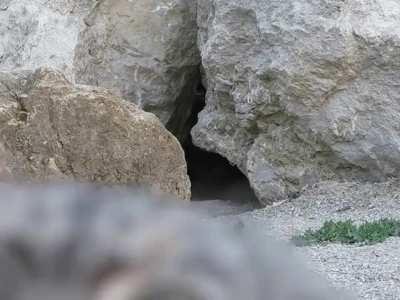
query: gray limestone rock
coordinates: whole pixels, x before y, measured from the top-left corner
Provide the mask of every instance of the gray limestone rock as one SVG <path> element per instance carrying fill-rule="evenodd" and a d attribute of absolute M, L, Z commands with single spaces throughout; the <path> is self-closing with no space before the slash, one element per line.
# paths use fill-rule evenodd
<path fill-rule="evenodd" d="M 191 112 L 194 99 L 194 91 L 199 80 L 198 67 L 200 60 L 196 43 L 197 28 L 196 21 L 196 6 L 194 0 L 138 0 L 134 1 L 120 0 L 106 0 L 98 2 L 85 20 L 85 26 L 80 34 L 74 61 L 77 82 L 110 88 L 119 93 L 126 99 L 137 104 L 146 111 L 154 112 L 170 130 L 179 136 Z"/>
<path fill-rule="evenodd" d="M 298 0 L 292 1 L 268 0 L 199 0 L 198 7 L 199 42 L 206 79 L 207 91 L 206 105 L 192 134 L 195 143 L 205 149 L 219 153 L 238 166 L 248 178 L 260 201 L 267 204 L 294 194 L 306 185 L 324 179 L 339 179 L 378 180 L 400 174 L 400 2 L 391 0 Z"/>
<path fill-rule="evenodd" d="M 95 0 L 0 0 L 0 71 L 14 71 L 18 69 L 33 69 L 43 66 L 49 66 L 63 69 L 70 79 L 73 79 L 72 65 L 74 54 L 74 50 L 78 40 L 78 36 L 83 16 L 87 13 L 88 9 Z"/>

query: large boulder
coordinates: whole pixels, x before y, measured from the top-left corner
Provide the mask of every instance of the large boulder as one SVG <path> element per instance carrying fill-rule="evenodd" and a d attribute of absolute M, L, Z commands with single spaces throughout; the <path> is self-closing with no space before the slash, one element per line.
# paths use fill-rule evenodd
<path fill-rule="evenodd" d="M 39 69 L 35 72 L 17 73 L 0 73 L 0 156 L 5 163 L 4 169 L 16 179 L 27 179 L 35 181 L 62 180 L 69 179 L 85 182 L 96 182 L 114 184 L 133 184 L 149 186 L 155 191 L 169 194 L 185 200 L 190 198 L 190 185 L 183 151 L 175 137 L 166 130 L 161 123 L 153 114 L 144 112 L 135 105 L 126 101 L 104 89 L 87 86 L 74 86 L 58 71 L 50 69 Z"/>
<path fill-rule="evenodd" d="M 206 78 L 207 89 L 206 108 L 200 115 L 199 122 L 192 132 L 194 143 L 206 149 L 219 153 L 238 166 L 247 176 L 259 199 L 265 204 L 296 194 L 303 186 L 324 179 L 345 179 L 378 180 L 400 174 L 400 2 L 392 0 L 369 1 L 365 0 L 298 0 L 294 1 L 268 0 L 199 0 L 198 8 L 199 42 Z"/>
<path fill-rule="evenodd" d="M 80 34 L 74 62 L 77 82 L 92 85 L 106 87 L 120 93 L 124 98 L 137 104 L 145 110 L 155 113 L 168 128 L 179 137 L 191 112 L 194 100 L 194 90 L 199 81 L 198 66 L 200 62 L 197 45 L 196 5 L 194 0 L 138 0 L 134 1 L 118 0 L 104 0 L 95 5 L 85 20 L 85 26 Z"/>
<path fill-rule="evenodd" d="M 94 0 L 54 0 L 50 1 L 46 0 L 0 0 L 0 70 L 5 71 L 13 71 L 17 69 L 34 69 L 44 65 L 56 67 L 65 71 L 71 79 L 73 77 L 72 67 L 75 47 L 77 43 L 81 24 L 83 17 Z"/>

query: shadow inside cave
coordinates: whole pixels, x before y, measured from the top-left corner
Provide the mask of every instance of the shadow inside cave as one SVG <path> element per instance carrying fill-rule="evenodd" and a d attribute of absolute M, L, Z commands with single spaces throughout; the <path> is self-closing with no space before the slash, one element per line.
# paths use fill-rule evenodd
<path fill-rule="evenodd" d="M 211 210 L 217 206 L 224 207 L 230 211 L 237 209 L 242 210 L 245 206 L 248 210 L 254 208 L 259 207 L 259 203 L 246 177 L 237 167 L 232 165 L 228 160 L 219 154 L 206 151 L 194 145 L 190 135 L 190 130 L 187 130 L 183 139 L 181 139 L 185 153 L 188 169 L 188 173 L 191 180 L 192 188 L 192 201 L 203 201 L 202 206 L 209 206 Z M 205 106 L 205 100 L 206 90 L 199 79 L 199 83 L 194 92 L 194 94 L 191 114 L 186 124 L 187 128 L 192 128 L 198 121 L 198 114 L 202 111 Z"/>
<path fill-rule="evenodd" d="M 230 164 L 228 160 L 218 154 L 205 151 L 193 144 L 189 138 L 185 146 L 185 150 L 189 176 L 192 184 L 192 201 L 211 200 L 224 200 L 234 202 L 238 204 L 257 203 L 257 199 L 246 177 L 237 167 Z"/>

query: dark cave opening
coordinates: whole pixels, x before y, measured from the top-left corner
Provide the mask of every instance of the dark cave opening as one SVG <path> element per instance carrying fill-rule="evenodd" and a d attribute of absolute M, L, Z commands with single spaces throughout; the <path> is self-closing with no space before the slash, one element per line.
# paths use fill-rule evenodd
<path fill-rule="evenodd" d="M 254 204 L 253 207 L 258 204 L 257 199 L 247 179 L 244 175 L 237 167 L 232 165 L 227 159 L 218 154 L 214 153 L 208 152 L 194 145 L 189 134 L 186 138 L 183 147 L 185 152 L 188 169 L 188 173 L 192 184 L 192 201 L 219 200 L 230 201 L 239 204 Z M 191 129 L 197 122 L 199 113 L 205 106 L 205 88 L 199 83 L 196 92 L 195 102 L 190 119 L 189 125 Z"/>
<path fill-rule="evenodd" d="M 186 157 L 188 168 L 188 172 L 192 185 L 192 201 L 211 200 L 227 200 L 238 203 L 256 203 L 257 199 L 249 184 L 248 180 L 238 168 L 230 164 L 228 160 L 218 154 L 205 151 L 200 148 L 195 146 L 191 141 L 188 141 L 185 146 Z"/>

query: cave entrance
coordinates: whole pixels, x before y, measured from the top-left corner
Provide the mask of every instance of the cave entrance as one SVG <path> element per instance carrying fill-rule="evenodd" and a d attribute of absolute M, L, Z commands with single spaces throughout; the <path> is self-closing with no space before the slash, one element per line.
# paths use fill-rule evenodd
<path fill-rule="evenodd" d="M 185 152 L 188 169 L 188 173 L 192 184 L 192 201 L 218 200 L 227 201 L 236 205 L 246 205 L 253 208 L 257 207 L 258 203 L 257 199 L 246 177 L 237 167 L 232 165 L 227 159 L 218 154 L 214 153 L 208 152 L 194 145 L 189 134 L 186 138 L 183 147 Z M 198 113 L 205 107 L 205 90 L 203 86 L 199 84 L 196 91 L 195 104 L 193 108 L 190 120 L 190 129 L 198 122 Z"/>
<path fill-rule="evenodd" d="M 237 203 L 256 203 L 257 199 L 247 179 L 237 167 L 230 164 L 228 160 L 218 154 L 209 152 L 195 146 L 189 138 L 184 148 L 185 150 L 189 176 L 192 184 L 192 201 L 211 200 L 225 200 Z"/>

